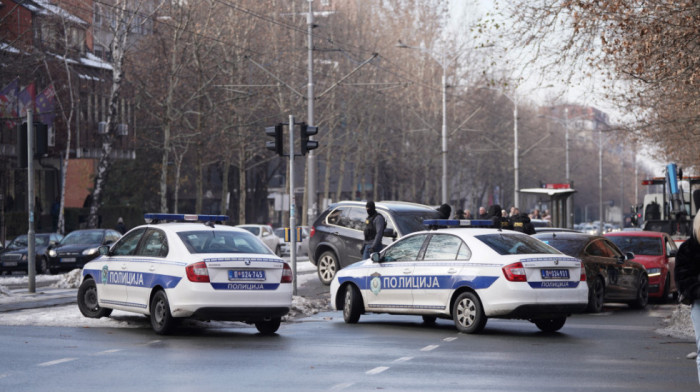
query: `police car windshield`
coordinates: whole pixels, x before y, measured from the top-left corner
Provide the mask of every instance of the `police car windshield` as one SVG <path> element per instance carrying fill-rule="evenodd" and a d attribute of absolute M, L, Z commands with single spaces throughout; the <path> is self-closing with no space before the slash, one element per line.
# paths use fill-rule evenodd
<path fill-rule="evenodd" d="M 178 235 L 190 253 L 196 254 L 209 253 L 235 253 L 258 254 L 273 254 L 271 250 L 249 232 L 227 231 L 216 231 L 209 230 L 205 231 L 193 231 L 179 232 Z"/>
<path fill-rule="evenodd" d="M 532 237 L 523 235 L 509 234 L 505 233 L 478 235 L 474 237 L 486 244 L 500 255 L 523 254 L 560 254 L 557 250 Z"/>
<path fill-rule="evenodd" d="M 660 238 L 648 237 L 622 236 L 611 236 L 607 237 L 624 252 L 632 252 L 636 255 L 643 255 L 658 256 L 662 255 L 662 244 Z"/>
<path fill-rule="evenodd" d="M 417 211 L 415 212 L 403 212 L 395 213 L 393 217 L 399 232 L 403 235 L 419 231 L 425 230 L 424 220 L 431 219 L 440 219 L 439 211 Z"/>

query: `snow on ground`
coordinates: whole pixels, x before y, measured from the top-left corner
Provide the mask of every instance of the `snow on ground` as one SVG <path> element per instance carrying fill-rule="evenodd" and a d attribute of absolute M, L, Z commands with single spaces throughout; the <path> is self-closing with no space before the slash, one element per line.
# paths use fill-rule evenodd
<path fill-rule="evenodd" d="M 94 328 L 99 327 L 150 328 L 150 323 L 147 317 L 133 313 L 115 310 L 110 317 L 95 319 L 86 318 L 80 312 L 76 303 L 71 305 L 47 307 L 6 312 L 0 313 L 0 325 L 21 325 Z M 309 316 L 319 312 L 329 310 L 327 298 L 307 298 L 294 295 L 291 310 L 284 320 L 291 321 L 297 318 Z M 37 295 L 33 296 L 24 294 L 20 295 L 8 288 L 9 285 L 22 285 L 26 288 L 28 281 L 28 276 L 20 276 L 0 277 L 0 304 L 32 300 L 36 300 Z M 75 289 L 79 286 L 81 277 L 81 270 L 77 269 L 63 275 L 36 275 L 36 282 L 51 283 L 50 287 L 54 289 Z M 319 279 L 315 273 L 315 267 L 308 262 L 298 263 L 297 287 L 301 286 L 312 279 Z M 244 325 L 240 323 L 212 322 L 205 324 L 209 327 L 230 327 L 235 324 Z M 41 297 L 48 299 L 52 296 L 48 294 Z M 191 321 L 194 325 L 200 322 Z"/>

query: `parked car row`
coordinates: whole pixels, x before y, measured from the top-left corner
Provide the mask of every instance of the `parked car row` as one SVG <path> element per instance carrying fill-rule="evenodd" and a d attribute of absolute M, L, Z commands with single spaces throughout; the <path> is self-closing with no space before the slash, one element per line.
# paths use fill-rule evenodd
<path fill-rule="evenodd" d="M 100 246 L 115 243 L 121 236 L 120 232 L 110 229 L 85 229 L 72 231 L 65 236 L 57 233 L 41 233 L 35 234 L 35 266 L 37 273 L 46 274 L 69 271 L 82 266 L 99 255 L 98 250 Z M 19 235 L 0 254 L 0 270 L 3 274 L 28 270 L 28 235 Z"/>

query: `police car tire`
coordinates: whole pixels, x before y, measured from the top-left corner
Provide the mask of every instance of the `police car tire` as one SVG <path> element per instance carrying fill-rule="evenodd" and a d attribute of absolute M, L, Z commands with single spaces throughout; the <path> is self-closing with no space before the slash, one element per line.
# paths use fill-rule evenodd
<path fill-rule="evenodd" d="M 566 321 L 566 317 L 557 317 L 559 318 L 545 319 L 541 319 L 533 320 L 533 322 L 541 331 L 546 332 L 555 332 L 561 329 L 564 325 Z"/>
<path fill-rule="evenodd" d="M 453 305 L 452 312 L 454 322 L 458 331 L 464 333 L 471 334 L 480 332 L 486 325 L 487 319 L 484 313 L 482 303 L 476 294 L 472 292 L 462 292 L 457 298 Z"/>
<path fill-rule="evenodd" d="M 169 309 L 169 302 L 166 293 L 160 290 L 154 294 L 154 295 L 150 305 L 150 319 L 152 328 L 157 334 L 164 335 L 171 333 L 177 323 L 177 321 L 172 315 Z"/>
<path fill-rule="evenodd" d="M 325 285 L 330 285 L 337 272 L 339 268 L 338 258 L 333 251 L 324 251 L 319 258 L 317 268 L 320 281 Z"/>
<path fill-rule="evenodd" d="M 605 289 L 603 281 L 601 277 L 596 277 L 589 291 L 589 296 L 587 309 L 589 313 L 598 313 L 602 312 L 604 304 Z"/>
<path fill-rule="evenodd" d="M 640 280 L 635 300 L 628 304 L 634 309 L 644 309 L 648 303 L 648 279 L 646 275 L 645 275 L 640 278 Z"/>
<path fill-rule="evenodd" d="M 362 312 L 364 306 L 362 300 L 360 293 L 356 286 L 350 284 L 346 286 L 345 291 L 343 310 L 343 316 L 346 323 L 350 324 L 354 324 L 358 322 Z"/>
<path fill-rule="evenodd" d="M 268 320 L 262 320 L 255 322 L 255 326 L 260 333 L 264 335 L 271 335 L 275 333 L 279 329 L 281 322 L 281 317 L 275 317 L 277 318 L 272 318 Z"/>
<path fill-rule="evenodd" d="M 110 316 L 112 309 L 100 307 L 98 303 L 97 290 L 95 282 L 93 279 L 89 278 L 83 281 L 79 287 L 77 300 L 79 309 L 84 316 L 90 318 L 100 318 Z"/>

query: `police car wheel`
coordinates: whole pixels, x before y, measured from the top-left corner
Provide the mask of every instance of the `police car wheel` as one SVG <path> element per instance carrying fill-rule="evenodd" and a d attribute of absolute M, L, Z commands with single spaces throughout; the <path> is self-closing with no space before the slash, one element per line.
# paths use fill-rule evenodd
<path fill-rule="evenodd" d="M 339 268 L 338 267 L 338 262 L 337 257 L 333 251 L 325 251 L 320 257 L 318 261 L 318 276 L 322 283 L 329 286 Z"/>
<path fill-rule="evenodd" d="M 437 317 L 435 316 L 423 315 L 422 317 L 424 325 L 425 324 L 432 325 L 436 323 Z"/>
<path fill-rule="evenodd" d="M 360 293 L 356 286 L 350 284 L 346 286 L 345 293 L 343 311 L 343 315 L 345 322 L 350 324 L 354 324 L 358 322 L 362 312 L 363 306 L 364 306 L 362 300 Z"/>
<path fill-rule="evenodd" d="M 158 334 L 164 335 L 170 333 L 176 324 L 176 320 L 172 315 L 169 309 L 169 304 L 166 293 L 163 290 L 156 292 L 151 301 L 150 308 L 150 317 L 152 329 Z"/>
<path fill-rule="evenodd" d="M 599 313 L 603 310 L 605 290 L 604 284 L 601 278 L 597 277 L 594 281 L 589 291 L 588 307 L 587 308 L 588 312 L 593 313 Z"/>
<path fill-rule="evenodd" d="M 106 317 L 110 315 L 112 311 L 112 309 L 100 307 L 98 303 L 97 288 L 93 279 L 88 278 L 83 281 L 79 287 L 77 300 L 80 312 L 86 317 L 97 318 Z"/>
<path fill-rule="evenodd" d="M 641 276 L 635 300 L 629 304 L 631 308 L 637 309 L 641 309 L 645 308 L 648 303 L 648 280 L 647 276 Z"/>
<path fill-rule="evenodd" d="M 483 311 L 483 307 L 477 295 L 472 292 L 464 292 L 459 295 L 454 303 L 452 311 L 453 319 L 456 327 L 459 332 L 470 334 L 480 332 L 486 325 L 487 319 Z"/>
<path fill-rule="evenodd" d="M 532 321 L 541 331 L 546 332 L 555 332 L 563 327 L 566 321 L 566 317 L 557 317 L 559 318 L 545 319 L 537 319 Z"/>
<path fill-rule="evenodd" d="M 264 335 L 270 335 L 275 333 L 279 329 L 281 322 L 281 317 L 275 317 L 277 318 L 272 318 L 268 320 L 263 320 L 255 322 L 255 325 L 259 332 Z"/>

